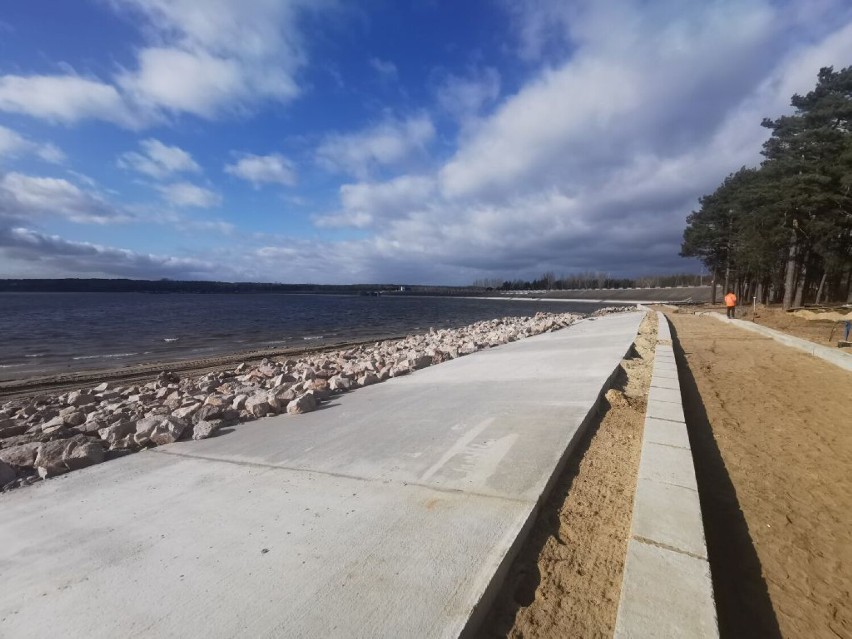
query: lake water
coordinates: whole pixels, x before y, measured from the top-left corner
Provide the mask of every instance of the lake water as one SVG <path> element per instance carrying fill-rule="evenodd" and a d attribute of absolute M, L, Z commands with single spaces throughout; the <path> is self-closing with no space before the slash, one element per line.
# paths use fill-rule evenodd
<path fill-rule="evenodd" d="M 372 297 L 354 296 L 260 294 L 223 295 L 107 293 L 0 293 L 0 379 L 8 380 L 43 374 L 92 369 L 115 368 L 145 362 L 191 359 L 258 349 L 286 349 L 347 340 L 369 339 L 465 325 L 482 320 L 510 316 L 532 315 L 539 311 L 589 313 L 602 306 L 598 304 L 395 296 Z"/>

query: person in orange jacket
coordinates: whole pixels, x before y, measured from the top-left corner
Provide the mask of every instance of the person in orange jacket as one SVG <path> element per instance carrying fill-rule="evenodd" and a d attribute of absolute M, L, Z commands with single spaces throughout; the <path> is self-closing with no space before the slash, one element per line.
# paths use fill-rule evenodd
<path fill-rule="evenodd" d="M 730 319 L 735 318 L 735 313 L 737 298 L 733 291 L 730 289 L 725 297 L 725 303 L 727 311 L 727 317 Z"/>

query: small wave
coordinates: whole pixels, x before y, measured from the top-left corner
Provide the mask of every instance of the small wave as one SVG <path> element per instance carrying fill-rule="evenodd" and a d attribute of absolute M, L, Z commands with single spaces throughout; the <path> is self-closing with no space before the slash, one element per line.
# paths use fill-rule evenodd
<path fill-rule="evenodd" d="M 305 341 L 312 341 L 322 339 L 325 337 L 323 335 L 319 335 L 317 336 L 306 336 L 302 338 Z"/>
<path fill-rule="evenodd" d="M 41 358 L 46 356 L 48 354 L 28 354 L 24 356 L 27 358 Z"/>
<path fill-rule="evenodd" d="M 176 338 L 164 338 L 163 341 L 169 343 L 178 341 L 180 339 L 175 337 Z"/>
<path fill-rule="evenodd" d="M 0 364 L 0 369 L 5 368 L 10 368 L 22 366 L 24 364 Z"/>
<path fill-rule="evenodd" d="M 138 355 L 139 353 L 134 352 L 130 353 L 107 354 L 103 355 L 94 355 L 80 356 L 71 358 L 76 361 L 79 360 L 102 359 L 111 359 L 127 357 Z"/>

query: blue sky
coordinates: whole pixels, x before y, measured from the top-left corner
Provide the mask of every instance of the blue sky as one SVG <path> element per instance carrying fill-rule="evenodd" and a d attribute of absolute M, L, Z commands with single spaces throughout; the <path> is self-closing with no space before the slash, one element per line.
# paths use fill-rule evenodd
<path fill-rule="evenodd" d="M 332 283 L 389 282 L 465 284 L 482 277 L 500 279 L 595 270 L 623 276 L 699 269 L 677 256 L 685 216 L 727 173 L 760 160 L 761 119 L 787 113 L 791 94 L 810 90 L 820 67 L 852 65 L 852 6 L 845 0 L 760 1 L 600 0 L 337 1 L 319 0 L 9 0 L 0 9 L 0 277 L 81 277 L 184 278 Z"/>

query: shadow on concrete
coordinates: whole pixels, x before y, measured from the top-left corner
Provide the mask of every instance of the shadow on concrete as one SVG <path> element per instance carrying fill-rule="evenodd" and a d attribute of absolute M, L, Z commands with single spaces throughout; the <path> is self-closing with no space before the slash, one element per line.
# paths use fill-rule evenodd
<path fill-rule="evenodd" d="M 751 538 L 745 518 L 716 441 L 694 377 L 690 370 L 674 325 L 670 325 L 678 368 L 684 410 L 696 474 L 721 638 L 758 637 L 770 639 L 781 638 L 780 630 L 762 573 L 762 568 Z"/>

